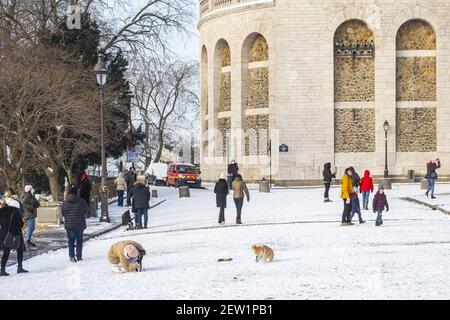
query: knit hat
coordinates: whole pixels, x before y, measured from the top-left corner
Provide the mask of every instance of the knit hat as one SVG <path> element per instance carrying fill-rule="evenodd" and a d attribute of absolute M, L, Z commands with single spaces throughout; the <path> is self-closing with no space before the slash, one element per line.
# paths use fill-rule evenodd
<path fill-rule="evenodd" d="M 137 249 L 134 245 L 126 245 L 124 249 L 124 253 L 127 259 L 130 258 L 134 258 L 138 257 L 139 253 Z"/>
<path fill-rule="evenodd" d="M 24 189 L 25 192 L 27 193 L 33 188 L 32 185 L 26 185 Z"/>
<path fill-rule="evenodd" d="M 381 191 L 379 190 L 384 190 L 384 187 L 382 183 L 381 182 L 378 186 L 378 190 Z"/>

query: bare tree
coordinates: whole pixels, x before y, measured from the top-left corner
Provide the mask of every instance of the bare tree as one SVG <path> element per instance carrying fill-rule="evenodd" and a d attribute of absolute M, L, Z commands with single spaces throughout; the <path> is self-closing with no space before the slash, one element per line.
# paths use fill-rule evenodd
<path fill-rule="evenodd" d="M 152 159 L 152 153 L 154 162 L 160 162 L 161 155 L 169 134 L 182 129 L 187 129 L 191 127 L 191 123 L 188 119 L 187 114 L 197 112 L 199 105 L 199 99 L 195 89 L 196 85 L 198 67 L 197 62 L 186 62 L 178 60 L 174 61 L 160 61 L 156 59 L 150 59 L 143 64 L 138 63 L 138 68 L 132 71 L 132 79 L 131 84 L 135 94 L 134 107 L 137 111 L 142 121 L 144 131 L 147 135 L 147 139 L 144 143 L 144 153 L 146 160 L 145 166 L 148 166 Z"/>

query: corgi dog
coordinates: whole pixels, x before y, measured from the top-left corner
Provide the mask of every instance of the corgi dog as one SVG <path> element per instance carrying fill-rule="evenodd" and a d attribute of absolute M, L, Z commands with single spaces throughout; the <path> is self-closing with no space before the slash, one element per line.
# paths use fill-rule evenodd
<path fill-rule="evenodd" d="M 274 257 L 274 253 L 272 249 L 269 247 L 265 245 L 253 245 L 252 248 L 253 251 L 256 256 L 256 262 L 270 262 L 272 261 Z"/>

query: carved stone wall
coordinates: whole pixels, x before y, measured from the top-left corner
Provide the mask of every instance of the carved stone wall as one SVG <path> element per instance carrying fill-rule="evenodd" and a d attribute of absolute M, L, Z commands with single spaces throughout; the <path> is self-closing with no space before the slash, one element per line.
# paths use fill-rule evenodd
<path fill-rule="evenodd" d="M 397 59 L 397 101 L 436 101 L 436 57 L 401 57 Z"/>
<path fill-rule="evenodd" d="M 203 137 L 202 146 L 203 152 L 207 152 L 208 148 L 208 137 L 209 123 L 207 119 L 205 122 L 204 120 Z"/>
<path fill-rule="evenodd" d="M 335 109 L 335 152 L 338 153 L 365 152 L 375 152 L 375 109 Z"/>
<path fill-rule="evenodd" d="M 335 102 L 351 102 L 374 101 L 375 97 L 375 87 L 374 64 L 374 60 L 371 58 L 358 58 L 354 60 L 350 57 L 340 57 L 335 59 Z"/>
<path fill-rule="evenodd" d="M 397 50 L 436 50 L 436 36 L 434 31 L 432 27 L 427 23 L 423 21 L 419 20 L 412 20 L 405 23 L 399 30 L 397 36 Z"/>
<path fill-rule="evenodd" d="M 247 98 L 246 105 L 247 109 L 264 108 L 269 108 L 269 72 L 268 68 L 253 68 L 248 70 L 247 89 Z"/>
<path fill-rule="evenodd" d="M 231 109 L 231 74 L 230 72 L 226 72 L 221 74 L 220 90 L 219 105 L 218 111 L 221 112 L 230 111 Z"/>
<path fill-rule="evenodd" d="M 397 152 L 436 152 L 436 108 L 419 108 L 415 109 L 407 108 L 397 108 Z"/>
<path fill-rule="evenodd" d="M 245 156 L 254 155 L 269 155 L 269 150 L 268 146 L 269 142 L 269 115 L 253 115 L 251 116 L 246 116 L 244 125 L 245 135 L 244 144 L 245 142 Z"/>
<path fill-rule="evenodd" d="M 216 150 L 216 156 L 220 156 L 225 157 L 227 156 L 227 139 L 226 130 L 229 130 L 231 127 L 231 118 L 219 118 L 218 121 L 218 132 L 219 130 L 221 136 L 216 139 L 217 143 Z M 220 143 L 219 138 L 222 139 Z"/>

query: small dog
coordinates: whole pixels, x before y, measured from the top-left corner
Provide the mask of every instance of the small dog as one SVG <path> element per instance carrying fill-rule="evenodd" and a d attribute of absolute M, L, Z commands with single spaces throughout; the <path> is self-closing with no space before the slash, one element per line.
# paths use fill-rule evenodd
<path fill-rule="evenodd" d="M 129 231 L 136 230 L 136 227 L 132 224 L 134 223 L 130 222 L 127 224 L 127 229 L 126 227 L 125 231 Z"/>
<path fill-rule="evenodd" d="M 265 245 L 253 245 L 252 248 L 253 251 L 256 256 L 256 262 L 270 262 L 272 261 L 274 257 L 274 253 L 272 249 L 269 247 Z"/>

